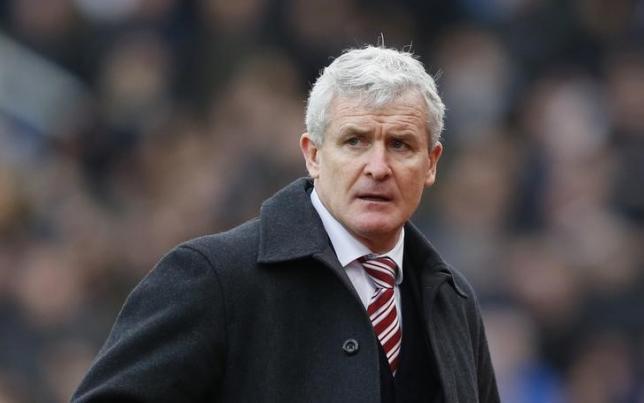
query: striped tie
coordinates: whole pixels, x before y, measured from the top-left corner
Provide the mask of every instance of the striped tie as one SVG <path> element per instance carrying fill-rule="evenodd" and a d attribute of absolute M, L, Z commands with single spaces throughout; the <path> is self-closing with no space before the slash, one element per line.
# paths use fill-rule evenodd
<path fill-rule="evenodd" d="M 383 348 L 390 366 L 391 370 L 394 375 L 398 367 L 401 342 L 402 335 L 394 296 L 394 288 L 397 271 L 397 265 L 393 260 L 387 257 L 380 257 L 371 259 L 364 257 L 359 260 L 367 273 L 371 278 L 376 286 L 376 290 L 370 301 L 367 311 L 369 315 L 376 334 Z"/>

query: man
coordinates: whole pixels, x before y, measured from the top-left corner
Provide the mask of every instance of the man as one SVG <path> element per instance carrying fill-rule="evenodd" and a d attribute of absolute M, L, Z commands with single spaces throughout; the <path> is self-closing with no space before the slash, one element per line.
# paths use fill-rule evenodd
<path fill-rule="evenodd" d="M 468 283 L 442 260 L 432 246 L 408 220 L 418 206 L 424 188 L 433 185 L 443 145 L 438 141 L 443 125 L 444 107 L 431 77 L 411 54 L 381 47 L 368 47 L 345 52 L 325 69 L 313 87 L 307 104 L 307 132 L 299 138 L 310 177 L 291 184 L 263 203 L 259 217 L 225 233 L 200 238 L 181 245 L 168 254 L 129 296 L 107 341 L 73 398 L 77 402 L 104 401 L 178 402 L 499 402 L 498 394 L 476 298 Z"/>

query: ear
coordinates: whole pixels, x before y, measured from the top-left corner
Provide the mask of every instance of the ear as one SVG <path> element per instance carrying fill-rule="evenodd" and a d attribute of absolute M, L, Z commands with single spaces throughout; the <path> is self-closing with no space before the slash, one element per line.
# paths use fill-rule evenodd
<path fill-rule="evenodd" d="M 313 141 L 308 133 L 303 133 L 300 138 L 300 148 L 304 157 L 306 163 L 306 167 L 309 174 L 313 179 L 317 179 L 319 175 L 319 157 L 318 153 L 319 149 L 317 145 Z"/>
<path fill-rule="evenodd" d="M 429 164 L 428 169 L 426 173 L 425 184 L 426 187 L 429 187 L 433 185 L 435 181 L 437 173 L 437 165 L 441 155 L 443 151 L 443 147 L 440 142 L 436 142 L 436 143 L 428 152 L 428 156 Z"/>

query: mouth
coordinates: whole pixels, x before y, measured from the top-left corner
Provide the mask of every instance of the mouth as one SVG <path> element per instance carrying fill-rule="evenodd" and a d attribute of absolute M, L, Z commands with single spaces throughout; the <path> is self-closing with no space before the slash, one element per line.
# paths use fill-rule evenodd
<path fill-rule="evenodd" d="M 385 194 L 371 193 L 364 193 L 358 195 L 357 198 L 364 201 L 384 203 L 392 201 L 392 197 L 389 196 Z"/>

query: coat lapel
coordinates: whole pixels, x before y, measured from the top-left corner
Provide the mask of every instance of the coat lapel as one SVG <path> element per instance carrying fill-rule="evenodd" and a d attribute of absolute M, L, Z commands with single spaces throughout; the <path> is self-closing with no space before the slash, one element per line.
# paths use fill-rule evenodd
<path fill-rule="evenodd" d="M 446 402 L 453 403 L 459 402 L 457 390 L 462 387 L 454 369 L 460 367 L 459 358 L 454 349 L 464 342 L 452 337 L 456 312 L 445 312 L 454 308 L 445 306 L 444 293 L 450 293 L 458 300 L 465 300 L 469 297 L 456 283 L 452 272 L 436 250 L 415 226 L 409 223 L 406 227 L 406 240 L 405 251 L 406 257 L 405 270 L 409 271 L 414 270 L 413 275 L 404 277 L 419 282 L 415 285 L 417 302 L 422 309 L 421 314 L 424 322 L 427 344 L 436 360 L 438 372 Z"/>

